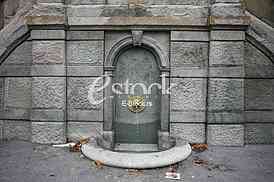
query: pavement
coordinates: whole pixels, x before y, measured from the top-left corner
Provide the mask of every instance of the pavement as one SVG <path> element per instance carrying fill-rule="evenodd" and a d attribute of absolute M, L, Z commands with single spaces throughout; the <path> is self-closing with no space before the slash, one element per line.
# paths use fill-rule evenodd
<path fill-rule="evenodd" d="M 69 150 L 64 148 L 55 148 L 48 145 L 40 145 L 22 141 L 2 141 L 0 144 L 0 182 L 170 182 L 175 180 L 165 179 L 165 174 L 169 169 L 169 167 L 138 171 L 104 166 L 96 166 L 94 162 L 89 160 L 79 153 L 69 152 Z M 244 147 L 217 147 L 209 146 L 209 149 L 203 152 L 193 152 L 191 156 L 186 160 L 178 164 L 177 172 L 181 174 L 181 181 L 194 182 L 274 182 L 274 145 L 248 145 Z"/>

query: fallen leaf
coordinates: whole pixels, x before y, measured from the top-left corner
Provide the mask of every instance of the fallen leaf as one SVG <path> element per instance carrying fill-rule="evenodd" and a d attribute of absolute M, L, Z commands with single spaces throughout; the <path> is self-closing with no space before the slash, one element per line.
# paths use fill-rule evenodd
<path fill-rule="evenodd" d="M 101 169 L 103 167 L 103 163 L 100 161 L 99 160 L 95 160 L 94 162 L 96 166 L 96 168 Z"/>
<path fill-rule="evenodd" d="M 197 167 L 203 166 L 207 166 L 208 165 L 208 161 L 202 159 L 196 158 L 198 159 L 193 159 L 192 163 L 193 163 L 194 166 L 199 166 Z"/>
<path fill-rule="evenodd" d="M 206 144 L 192 144 L 191 147 L 192 145 L 192 150 L 196 152 L 202 152 L 208 149 L 208 145 Z"/>

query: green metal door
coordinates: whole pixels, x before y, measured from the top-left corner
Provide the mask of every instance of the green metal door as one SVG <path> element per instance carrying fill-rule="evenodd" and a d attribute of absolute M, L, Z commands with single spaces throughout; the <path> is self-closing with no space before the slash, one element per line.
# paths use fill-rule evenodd
<path fill-rule="evenodd" d="M 123 88 L 121 85 L 114 87 L 122 93 L 118 94 L 115 94 L 114 105 L 115 120 L 114 124 L 115 132 L 115 143 L 142 144 L 157 144 L 158 138 L 158 130 L 160 126 L 160 89 L 154 84 L 160 84 L 160 72 L 154 55 L 147 49 L 140 47 L 136 47 L 125 50 L 118 58 L 114 78 L 115 83 L 123 84 Z M 147 93 L 146 92 L 153 83 L 151 94 Z M 126 89 L 126 83 L 130 86 Z M 145 90 L 141 85 L 145 86 Z M 133 88 L 135 88 L 133 93 Z"/>

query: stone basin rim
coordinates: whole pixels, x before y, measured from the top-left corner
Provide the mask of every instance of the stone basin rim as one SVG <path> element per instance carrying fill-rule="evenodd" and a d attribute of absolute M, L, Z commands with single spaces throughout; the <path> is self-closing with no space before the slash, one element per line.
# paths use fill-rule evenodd
<path fill-rule="evenodd" d="M 170 149 L 164 151 L 156 152 L 139 153 L 127 152 L 117 152 L 109 150 L 102 148 L 96 144 L 96 141 L 86 144 L 82 145 L 81 150 L 84 156 L 94 161 L 98 160 L 103 164 L 107 166 L 122 168 L 135 169 L 149 169 L 154 168 L 165 167 L 182 161 L 189 157 L 191 153 L 191 147 L 189 143 L 185 142 L 180 142 Z"/>

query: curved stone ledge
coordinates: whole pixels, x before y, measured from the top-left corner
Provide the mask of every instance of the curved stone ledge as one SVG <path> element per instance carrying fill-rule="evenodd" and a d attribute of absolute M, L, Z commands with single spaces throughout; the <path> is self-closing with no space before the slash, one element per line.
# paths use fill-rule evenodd
<path fill-rule="evenodd" d="M 272 54 L 272 58 L 273 60 L 274 50 L 274 28 L 269 25 L 253 15 L 250 12 L 246 11 L 246 13 L 251 19 L 250 25 L 247 31 L 247 35 L 248 35 L 254 38 L 257 42 L 261 44 L 269 50 Z"/>
<path fill-rule="evenodd" d="M 104 149 L 98 146 L 95 141 L 90 142 L 90 143 L 83 145 L 81 149 L 83 154 L 88 158 L 92 160 L 96 160 L 101 161 L 104 165 L 123 168 L 143 169 L 148 168 L 153 168 L 162 167 L 174 164 L 184 160 L 191 154 L 191 146 L 185 141 L 178 142 L 176 146 L 168 150 L 159 152 L 143 153 L 116 152 Z"/>

